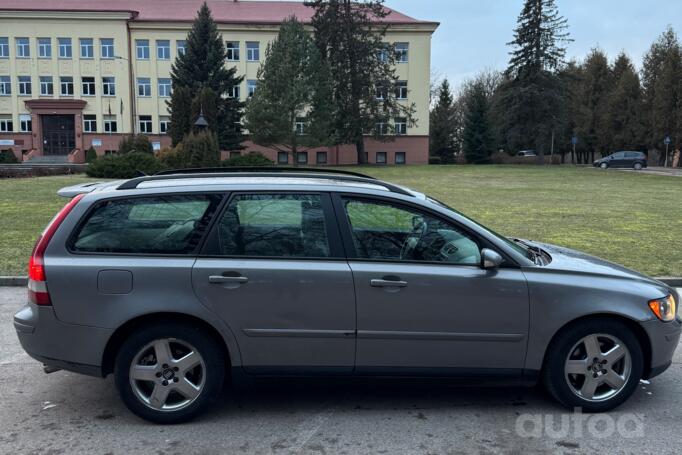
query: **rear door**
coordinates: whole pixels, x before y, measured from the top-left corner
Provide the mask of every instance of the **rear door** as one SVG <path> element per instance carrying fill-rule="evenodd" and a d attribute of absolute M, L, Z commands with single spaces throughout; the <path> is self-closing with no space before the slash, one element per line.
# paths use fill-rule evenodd
<path fill-rule="evenodd" d="M 520 269 L 511 266 L 488 271 L 480 268 L 481 239 L 457 225 L 413 206 L 382 199 L 338 196 L 335 201 L 355 283 L 357 306 L 357 349 L 356 370 L 360 373 L 404 373 L 428 374 L 491 373 L 520 374 L 524 365 L 529 318 L 529 305 L 526 281 Z"/>
<path fill-rule="evenodd" d="M 219 315 L 231 329 L 237 339 L 244 369 L 252 373 L 303 373 L 320 372 L 351 373 L 354 365 L 356 316 L 352 275 L 343 250 L 329 195 L 324 193 L 249 192 L 232 194 L 223 212 L 212 229 L 205 246 L 193 269 L 192 278 L 195 291 L 203 303 Z"/>

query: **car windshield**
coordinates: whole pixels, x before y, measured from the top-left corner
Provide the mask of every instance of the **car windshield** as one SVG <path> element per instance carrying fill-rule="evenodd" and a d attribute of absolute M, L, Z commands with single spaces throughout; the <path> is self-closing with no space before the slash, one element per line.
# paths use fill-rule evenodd
<path fill-rule="evenodd" d="M 535 263 L 535 252 L 532 251 L 529 246 L 522 242 L 518 242 L 496 232 L 491 229 L 484 226 L 468 217 L 457 210 L 438 200 L 427 195 L 427 200 L 439 206 L 455 213 L 465 218 L 480 228 L 486 231 L 504 242 L 519 253 L 531 260 Z"/>

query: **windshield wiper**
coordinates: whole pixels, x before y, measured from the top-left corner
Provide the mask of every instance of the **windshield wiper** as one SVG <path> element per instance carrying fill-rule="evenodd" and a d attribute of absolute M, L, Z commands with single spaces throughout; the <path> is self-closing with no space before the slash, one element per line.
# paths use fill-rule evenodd
<path fill-rule="evenodd" d="M 516 238 L 511 238 L 514 242 L 526 248 L 529 257 L 533 262 L 537 264 L 542 265 L 543 261 L 542 260 L 542 256 L 543 252 L 540 248 L 529 244 L 520 239 Z"/>

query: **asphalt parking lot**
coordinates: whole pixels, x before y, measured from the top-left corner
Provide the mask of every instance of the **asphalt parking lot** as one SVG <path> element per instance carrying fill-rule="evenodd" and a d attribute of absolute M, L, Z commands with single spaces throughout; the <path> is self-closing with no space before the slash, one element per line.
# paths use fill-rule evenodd
<path fill-rule="evenodd" d="M 674 363 L 666 373 L 647 384 L 642 383 L 633 397 L 615 412 L 599 415 L 586 415 L 570 412 L 553 403 L 540 388 L 498 387 L 489 388 L 455 387 L 446 384 L 380 383 L 329 384 L 322 380 L 311 383 L 270 383 L 236 391 L 228 387 L 224 397 L 206 416 L 192 423 L 176 426 L 159 426 L 148 423 L 130 414 L 119 401 L 112 379 L 97 379 L 61 371 L 45 376 L 40 364 L 23 354 L 12 327 L 12 315 L 23 304 L 26 288 L 0 288 L 0 453 L 25 454 L 176 454 L 299 453 L 348 454 L 565 453 L 678 453 L 682 429 L 682 349 L 677 351 Z"/>

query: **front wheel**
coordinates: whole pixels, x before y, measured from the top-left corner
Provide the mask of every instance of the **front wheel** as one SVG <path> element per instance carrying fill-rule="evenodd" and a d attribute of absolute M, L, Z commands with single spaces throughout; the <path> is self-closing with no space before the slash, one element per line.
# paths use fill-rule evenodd
<path fill-rule="evenodd" d="M 561 403 L 571 408 L 579 407 L 588 412 L 604 412 L 617 407 L 629 398 L 635 390 L 643 371 L 643 356 L 640 343 L 629 327 L 617 321 L 605 320 L 583 321 L 560 333 L 549 346 L 543 374 L 545 384 L 550 393 Z"/>
<path fill-rule="evenodd" d="M 600 166 L 601 169 L 606 169 L 608 168 L 608 164 L 606 163 L 601 163 Z"/>
<path fill-rule="evenodd" d="M 193 418 L 205 410 L 217 396 L 221 390 L 224 376 L 224 355 L 216 341 L 206 335 L 197 327 L 176 323 L 164 323 L 143 328 L 134 333 L 123 343 L 117 355 L 114 372 L 116 385 L 123 401 L 132 412 L 149 421 L 166 424 L 183 422 Z"/>

